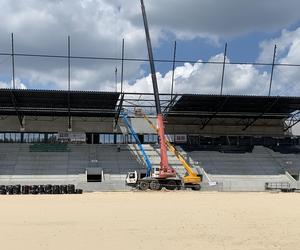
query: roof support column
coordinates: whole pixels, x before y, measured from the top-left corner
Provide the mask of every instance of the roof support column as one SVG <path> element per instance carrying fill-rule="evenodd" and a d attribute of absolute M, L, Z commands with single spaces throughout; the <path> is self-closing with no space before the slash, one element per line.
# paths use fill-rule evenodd
<path fill-rule="evenodd" d="M 260 118 L 266 113 L 270 110 L 271 110 L 274 105 L 276 104 L 279 99 L 279 95 L 271 104 L 267 106 L 265 110 L 259 115 L 256 117 L 248 124 L 241 130 L 244 131 L 251 126 Z"/>
<path fill-rule="evenodd" d="M 114 129 L 118 128 L 117 127 L 120 114 L 120 113 L 122 110 L 123 103 L 124 99 L 124 94 L 125 96 L 124 92 L 122 95 L 121 93 L 121 97 L 117 110 L 117 114 L 116 112 L 115 117 L 114 124 L 115 122 L 114 126 Z"/>
<path fill-rule="evenodd" d="M 71 117 L 70 106 L 70 90 L 71 86 L 69 85 L 71 85 L 70 78 L 71 77 L 70 74 L 71 59 L 70 52 L 70 36 L 68 36 L 68 131 L 72 131 Z"/>
<path fill-rule="evenodd" d="M 201 128 L 199 129 L 204 129 L 213 118 L 216 117 L 216 116 L 222 109 L 228 100 L 229 98 L 229 97 L 228 95 L 225 99 L 219 106 L 212 116 L 210 117 L 203 123 Z"/>
<path fill-rule="evenodd" d="M 24 128 L 23 125 L 23 121 L 24 115 L 23 115 L 19 112 L 19 108 L 18 107 L 16 98 L 14 93 L 12 89 L 10 89 L 10 94 L 12 103 L 15 109 L 15 111 L 17 115 L 20 125 L 21 130 L 25 129 Z"/>

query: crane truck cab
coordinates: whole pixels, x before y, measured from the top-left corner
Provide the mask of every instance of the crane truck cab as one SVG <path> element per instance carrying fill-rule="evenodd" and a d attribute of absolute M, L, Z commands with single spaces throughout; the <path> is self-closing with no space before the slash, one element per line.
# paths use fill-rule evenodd
<path fill-rule="evenodd" d="M 154 175 L 153 173 L 151 177 L 146 177 L 146 171 L 133 171 L 128 173 L 125 180 L 126 184 L 126 185 L 142 190 L 148 190 L 146 189 L 156 190 L 160 190 L 163 188 L 165 188 L 169 190 L 173 190 L 178 189 L 179 191 L 182 187 L 182 180 L 179 178 L 161 178 L 154 177 L 155 173 Z M 154 168 L 154 172 L 158 172 L 159 174 L 159 168 L 155 169 Z"/>
<path fill-rule="evenodd" d="M 135 172 L 128 172 L 127 176 L 126 177 L 126 185 L 131 186 L 136 186 L 137 180 L 138 180 L 138 176 L 137 171 L 133 171 Z"/>

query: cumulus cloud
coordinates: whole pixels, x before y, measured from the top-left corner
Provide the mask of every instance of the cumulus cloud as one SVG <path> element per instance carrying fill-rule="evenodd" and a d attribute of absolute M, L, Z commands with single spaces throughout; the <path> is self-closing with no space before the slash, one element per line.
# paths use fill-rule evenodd
<path fill-rule="evenodd" d="M 1 34 L 0 41 L 1 52 L 10 52 L 10 33 L 14 32 L 15 42 L 15 53 L 22 53 L 49 54 L 67 55 L 67 36 L 71 35 L 71 56 L 121 57 L 121 40 L 125 37 L 126 56 L 137 57 L 146 57 L 146 51 L 143 26 L 137 27 L 122 16 L 117 5 L 103 0 L 59 1 L 61 0 L 49 1 L 30 0 L 24 1 L 14 0 L 10 1 L 0 0 L 1 15 L 0 30 Z M 17 57 L 15 61 L 16 67 L 16 75 L 22 79 L 27 79 L 30 87 L 35 88 L 67 88 L 67 59 L 46 59 Z M 93 89 L 97 90 L 105 88 L 114 82 L 114 69 L 120 64 L 114 61 L 77 60 L 72 60 L 72 86 L 76 89 Z M 140 67 L 140 63 L 127 65 L 126 72 L 132 78 Z M 10 72 L 10 60 L 8 63 L 1 65 L 1 72 Z"/>
<path fill-rule="evenodd" d="M 222 65 L 217 66 L 214 64 L 202 64 L 200 60 L 199 63 L 192 64 L 186 63 L 182 66 L 176 67 L 174 74 L 175 81 L 174 82 L 175 87 L 174 90 L 175 93 L 191 93 L 214 94 L 219 94 L 221 87 Z M 266 71 L 261 72 L 252 65 L 227 65 L 226 68 L 224 82 L 223 93 L 232 94 L 251 94 L 266 95 L 268 89 L 269 75 Z M 126 84 L 125 89 L 130 92 L 153 92 L 151 77 L 149 74 L 148 76 L 137 80 L 134 84 Z M 168 71 L 164 76 L 157 72 L 157 76 L 160 92 L 165 93 L 170 93 L 171 87 L 172 71 Z M 223 54 L 218 54 L 210 59 L 210 61 L 221 61 L 223 58 Z M 226 62 L 230 62 L 228 58 Z"/>
<path fill-rule="evenodd" d="M 286 30 L 282 31 L 280 36 L 276 38 L 264 41 L 260 44 L 261 52 L 258 61 L 267 62 L 272 61 L 273 50 L 275 43 L 277 46 L 276 63 L 289 64 L 293 64 L 300 65 L 300 27 L 292 31 Z M 300 67 L 294 66 L 295 67 L 281 66 L 275 66 L 274 77 L 273 91 L 281 95 L 300 95 Z"/>
<path fill-rule="evenodd" d="M 216 94 L 220 93 L 220 89 L 222 69 L 222 65 L 196 63 L 196 64 L 185 63 L 184 65 L 180 66 L 175 69 L 175 92 L 180 93 L 205 93 Z M 270 81 L 270 67 L 257 67 L 250 65 L 226 65 L 223 93 L 232 94 L 248 94 L 267 95 Z M 274 44 L 277 44 L 277 52 L 276 63 L 295 64 L 300 65 L 300 28 L 291 31 L 283 30 L 279 36 L 273 39 L 262 41 L 260 45 L 261 50 L 257 61 L 270 63 L 272 60 Z M 300 95 L 300 67 L 276 66 L 274 71 L 272 89 L 271 95 Z M 148 76 L 138 80 L 132 85 L 126 85 L 127 90 L 140 92 L 144 90 L 152 92 L 151 78 Z M 157 74 L 160 90 L 166 93 L 170 93 L 172 71 L 170 71 L 163 76 L 159 73 Z M 210 61 L 219 62 L 223 61 L 223 53 L 210 58 Z M 226 62 L 230 62 L 229 57 Z"/>

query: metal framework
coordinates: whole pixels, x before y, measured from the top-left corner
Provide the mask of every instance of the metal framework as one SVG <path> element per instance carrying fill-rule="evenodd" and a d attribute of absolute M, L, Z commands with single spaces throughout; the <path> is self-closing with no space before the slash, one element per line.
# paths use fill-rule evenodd
<path fill-rule="evenodd" d="M 127 113 L 132 116 L 136 108 L 142 108 L 144 113 L 148 115 L 153 115 L 156 113 L 155 106 L 155 100 L 152 93 L 106 92 L 85 91 L 41 90 L 0 89 L 0 116 L 12 115 L 17 116 L 21 127 L 23 127 L 23 120 L 24 116 L 64 116 L 70 119 L 72 116 L 83 117 L 112 117 L 117 125 L 121 110 L 126 110 Z M 175 121 L 179 119 L 185 120 L 192 125 L 198 124 L 202 130 L 214 119 L 232 119 L 236 120 L 239 126 L 243 125 L 242 131 L 254 125 L 257 120 L 265 120 L 272 119 L 286 121 L 285 131 L 291 128 L 295 125 L 300 122 L 300 97 L 247 96 L 215 95 L 198 95 L 174 94 L 171 100 L 171 94 L 162 93 L 160 96 L 160 102 L 165 119 Z"/>
<path fill-rule="evenodd" d="M 23 128 L 23 121 L 24 115 L 20 115 L 22 114 L 19 112 L 18 104 L 14 93 L 12 89 L 10 91 L 11 100 L 15 111 L 19 121 L 21 128 Z"/>
<path fill-rule="evenodd" d="M 260 118 L 264 116 L 264 114 L 265 114 L 272 109 L 277 102 L 278 102 L 279 98 L 278 96 L 270 105 L 267 105 L 267 106 L 263 112 L 256 117 L 249 123 L 243 128 L 243 132 L 244 131 L 251 126 Z"/>
<path fill-rule="evenodd" d="M 294 126 L 300 122 L 300 111 L 295 111 L 292 115 L 291 117 L 286 120 L 286 128 L 283 130 L 286 131 L 290 129 Z"/>
<path fill-rule="evenodd" d="M 73 91 L 51 90 L 34 90 L 0 89 L 0 115 L 17 115 L 19 119 L 22 128 L 22 124 L 23 116 L 67 116 L 70 120 L 71 116 L 102 117 L 113 117 L 115 113 L 115 108 L 119 98 L 119 93 L 83 91 Z"/>
<path fill-rule="evenodd" d="M 229 97 L 227 96 L 225 100 L 221 103 L 214 113 L 215 114 L 213 114 L 203 122 L 201 129 L 204 129 L 209 123 L 212 119 L 216 117 L 217 114 L 221 111 L 223 107 L 226 103 L 228 101 Z"/>
<path fill-rule="evenodd" d="M 124 99 L 124 93 L 123 95 L 122 93 L 121 98 L 117 107 L 117 110 L 115 116 L 115 124 L 114 128 L 116 128 L 118 124 L 118 121 L 120 116 L 121 110 L 122 112 L 122 107 Z"/>

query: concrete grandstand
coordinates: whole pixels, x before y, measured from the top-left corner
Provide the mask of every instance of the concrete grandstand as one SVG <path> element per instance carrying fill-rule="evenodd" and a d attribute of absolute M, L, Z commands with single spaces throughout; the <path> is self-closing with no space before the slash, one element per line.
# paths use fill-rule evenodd
<path fill-rule="evenodd" d="M 142 117 L 136 115 L 133 109 L 142 108 L 155 124 L 155 116 L 151 116 L 154 108 L 152 94 L 84 91 L 32 90 L 0 89 L 0 185 L 21 184 L 58 184 L 73 183 L 86 191 L 107 190 L 129 190 L 124 181 L 127 172 L 145 168 L 141 154 L 134 140 L 119 116 L 120 111 L 125 109 L 131 116 L 130 120 L 154 166 L 159 164 L 160 159 L 156 134 Z M 291 134 L 291 127 L 298 122 L 291 119 L 300 108 L 300 97 L 212 95 L 176 95 L 160 94 L 166 122 L 166 132 L 170 140 L 191 165 L 203 176 L 202 190 L 237 191 L 263 191 L 267 182 L 288 183 L 292 186 L 299 188 L 300 155 L 299 139 Z M 186 172 L 176 157 L 169 153 L 170 165 L 174 167 L 181 178 Z M 216 186 L 210 186 L 209 182 L 217 182 Z"/>

